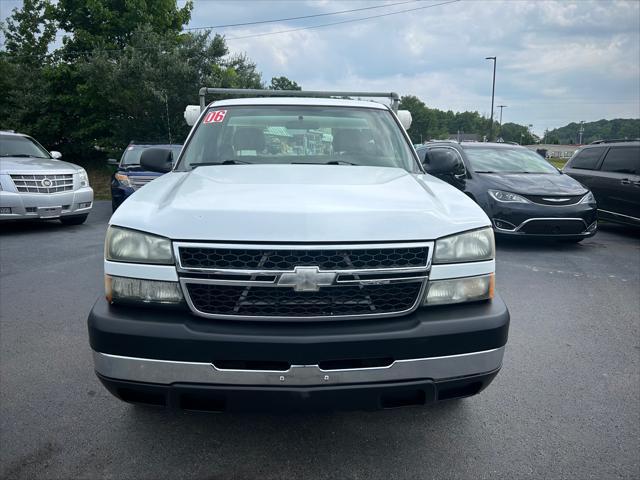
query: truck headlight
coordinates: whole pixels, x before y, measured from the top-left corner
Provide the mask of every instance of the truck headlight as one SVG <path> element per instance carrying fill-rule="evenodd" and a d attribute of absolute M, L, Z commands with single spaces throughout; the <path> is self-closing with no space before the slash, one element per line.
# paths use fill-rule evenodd
<path fill-rule="evenodd" d="M 509 192 L 502 191 L 498 190 L 493 190 L 489 189 L 488 192 L 490 196 L 494 199 L 499 202 L 510 203 L 531 203 L 527 199 L 519 195 Z"/>
<path fill-rule="evenodd" d="M 494 291 L 494 273 L 489 275 L 452 279 L 430 281 L 428 284 L 428 289 L 423 301 L 424 306 L 459 303 L 491 299 Z"/>
<path fill-rule="evenodd" d="M 105 257 L 107 260 L 136 263 L 165 264 L 174 264 L 173 256 L 171 246 L 171 241 L 167 238 L 123 228 L 110 226 L 107 231 L 105 246 Z"/>
<path fill-rule="evenodd" d="M 89 182 L 88 175 L 85 169 L 81 168 L 78 172 L 78 176 L 80 187 L 87 187 L 89 186 Z"/>
<path fill-rule="evenodd" d="M 134 278 L 111 276 L 107 275 L 105 278 L 105 292 L 107 300 L 111 303 L 124 302 L 152 303 L 161 304 L 181 304 L 183 300 L 182 292 L 178 283 L 173 282 L 138 279 Z"/>
<path fill-rule="evenodd" d="M 493 259 L 495 255 L 495 247 L 494 234 L 491 227 L 480 229 L 439 239 L 435 242 L 435 250 L 433 258 L 433 263 L 437 264 L 467 262 L 489 260 Z"/>

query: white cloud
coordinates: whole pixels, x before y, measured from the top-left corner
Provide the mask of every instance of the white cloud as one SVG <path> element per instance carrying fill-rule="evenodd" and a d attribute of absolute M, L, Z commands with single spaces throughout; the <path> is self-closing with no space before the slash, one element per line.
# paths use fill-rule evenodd
<path fill-rule="evenodd" d="M 470 0 L 377 19 L 274 35 L 233 40 L 234 37 L 299 28 L 429 5 L 440 0 L 425 1 L 379 9 L 295 21 L 222 29 L 233 52 L 245 52 L 258 65 L 267 83 L 272 76 L 286 75 L 308 89 L 376 89 L 420 96 L 428 105 L 444 109 L 478 111 L 489 115 L 490 105 L 492 64 L 484 59 L 490 55 L 497 55 L 496 104 L 505 104 L 504 120 L 533 125 L 536 133 L 572 121 L 622 117 L 640 117 L 640 3 L 636 0 Z M 376 0 L 309 1 L 265 0 L 232 1 L 228 0 L 204 1 L 196 0 L 190 27 L 198 27 L 332 12 L 382 4 Z M 20 2 L 0 2 L 4 6 Z"/>

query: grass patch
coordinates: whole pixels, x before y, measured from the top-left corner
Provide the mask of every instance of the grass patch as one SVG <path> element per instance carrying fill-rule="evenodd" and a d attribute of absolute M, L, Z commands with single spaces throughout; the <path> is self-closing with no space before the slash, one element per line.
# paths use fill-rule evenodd
<path fill-rule="evenodd" d="M 550 163 L 559 169 L 562 169 L 567 162 L 569 160 L 555 157 L 552 157 L 548 159 L 549 163 Z"/>
<path fill-rule="evenodd" d="M 95 200 L 110 200 L 111 198 L 110 184 L 112 171 L 114 170 L 110 167 L 106 165 L 102 166 L 91 165 L 86 167 L 90 184 L 94 191 L 94 196 Z"/>

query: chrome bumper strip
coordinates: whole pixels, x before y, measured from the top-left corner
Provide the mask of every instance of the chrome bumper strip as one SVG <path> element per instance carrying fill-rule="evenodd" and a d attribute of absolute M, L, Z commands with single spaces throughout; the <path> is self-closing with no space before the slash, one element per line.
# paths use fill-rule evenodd
<path fill-rule="evenodd" d="M 447 356 L 415 359 L 397 360 L 387 366 L 380 367 L 334 370 L 323 370 L 317 365 L 293 365 L 286 371 L 220 369 L 209 363 L 173 361 L 128 357 L 93 352 L 95 369 L 98 374 L 113 379 L 159 384 L 186 383 L 216 384 L 220 385 L 291 386 L 301 386 L 351 384 L 422 379 L 438 380 L 484 373 L 495 370 L 501 367 L 505 346 L 492 350 Z"/>

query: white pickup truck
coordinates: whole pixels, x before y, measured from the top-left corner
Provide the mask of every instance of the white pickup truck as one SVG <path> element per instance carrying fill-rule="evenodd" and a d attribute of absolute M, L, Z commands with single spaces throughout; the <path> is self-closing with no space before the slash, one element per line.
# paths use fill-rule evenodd
<path fill-rule="evenodd" d="M 398 94 L 338 92 L 253 92 L 203 88 L 200 108 L 184 113 L 194 124 L 175 166 L 171 165 L 171 150 L 149 149 L 142 154 L 141 163 L 148 170 L 168 173 L 136 192 L 111 218 L 105 245 L 105 297 L 98 300 L 87 320 L 96 373 L 105 386 L 122 401 L 204 411 L 347 408 L 388 408 L 475 395 L 490 383 L 501 367 L 509 326 L 509 311 L 494 290 L 495 246 L 490 221 L 480 207 L 457 189 L 424 173 L 405 129 L 409 115 L 397 111 Z M 352 97 L 389 96 L 392 105 L 343 98 Z M 204 96 L 210 92 L 235 97 L 205 105 Z M 237 98 L 258 93 L 263 98 Z"/>

